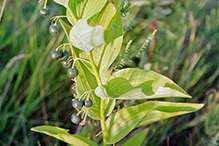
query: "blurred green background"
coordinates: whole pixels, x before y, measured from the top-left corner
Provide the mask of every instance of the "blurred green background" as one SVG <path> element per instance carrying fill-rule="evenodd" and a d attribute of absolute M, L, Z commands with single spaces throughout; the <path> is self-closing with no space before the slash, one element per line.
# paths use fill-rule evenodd
<path fill-rule="evenodd" d="M 207 145 L 218 145 L 219 137 L 219 51 L 219 2 L 216 0 L 200 0 L 196 1 L 180 0 L 128 0 L 132 4 L 131 9 L 125 18 L 123 18 L 124 25 L 129 28 L 124 33 L 124 49 L 129 40 L 133 40 L 129 51 L 131 56 L 150 34 L 155 29 L 159 30 L 153 40 L 148 47 L 144 48 L 139 57 L 135 57 L 131 58 L 132 62 L 129 61 L 125 62 L 125 67 L 137 67 L 147 70 L 151 69 L 164 75 L 172 79 L 190 94 L 194 98 L 188 99 L 171 98 L 172 102 L 186 102 L 205 103 L 205 107 L 201 110 L 197 112 L 157 122 L 154 124 L 149 125 L 150 131 L 145 139 L 144 144 L 152 146 L 159 145 L 181 146 L 190 145 L 204 146 Z M 49 54 L 52 49 L 67 41 L 63 31 L 58 37 L 52 37 L 47 30 L 50 23 L 50 17 L 57 15 L 65 15 L 65 9 L 51 1 L 47 1 L 51 11 L 49 18 L 41 18 L 38 13 L 43 4 L 36 1 L 20 0 L 7 0 L 2 19 L 0 23 L 0 54 L 1 58 L 0 65 L 0 145 L 4 146 L 17 145 L 15 146 L 30 145 L 65 145 L 65 144 L 51 137 L 30 131 L 30 128 L 39 125 L 47 124 L 59 126 L 75 132 L 77 127 L 70 122 L 70 116 L 74 112 L 71 106 L 72 93 L 70 89 L 72 82 L 67 76 L 65 71 L 59 62 L 51 60 Z M 94 133 L 96 124 L 93 120 L 91 123 L 83 127 L 81 134 L 92 138 L 93 135 L 88 133 Z M 3 0 L 0 3 L 2 10 Z"/>

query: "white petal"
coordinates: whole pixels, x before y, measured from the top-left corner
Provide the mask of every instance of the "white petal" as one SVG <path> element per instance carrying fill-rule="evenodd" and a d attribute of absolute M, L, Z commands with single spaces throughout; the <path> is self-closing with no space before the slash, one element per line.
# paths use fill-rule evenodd
<path fill-rule="evenodd" d="M 98 86 L 97 88 L 96 86 L 95 93 L 96 95 L 101 98 L 104 99 L 107 97 L 109 97 L 107 93 L 105 88 L 102 86 Z"/>
<path fill-rule="evenodd" d="M 95 46 L 95 48 L 101 47 L 105 42 L 104 37 L 104 27 L 100 25 L 96 25 L 98 26 L 95 26 L 92 33 L 93 33 L 92 40 L 91 44 L 94 46 Z"/>
<path fill-rule="evenodd" d="M 97 48 L 101 46 L 105 43 L 104 36 L 104 30 L 103 26 L 99 25 L 98 25 L 94 27 L 88 25 L 86 19 L 80 19 L 75 26 L 71 29 L 70 34 L 70 40 L 72 44 L 76 47 L 80 49 L 88 52 L 92 50 L 93 48 Z"/>

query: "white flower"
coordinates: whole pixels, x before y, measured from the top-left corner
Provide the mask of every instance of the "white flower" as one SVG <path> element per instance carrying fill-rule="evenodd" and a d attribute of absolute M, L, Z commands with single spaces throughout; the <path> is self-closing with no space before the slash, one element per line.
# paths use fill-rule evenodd
<path fill-rule="evenodd" d="M 98 86 L 97 88 L 96 86 L 95 93 L 96 95 L 101 98 L 104 99 L 107 97 L 109 97 L 109 95 L 107 93 L 106 89 L 102 86 Z"/>
<path fill-rule="evenodd" d="M 72 29 L 71 28 L 70 35 L 70 40 L 73 45 L 78 48 L 85 51 L 90 52 L 92 49 L 100 47 L 105 43 L 104 36 L 104 27 L 100 25 L 98 25 L 94 27 L 88 25 L 86 19 L 80 19 Z"/>

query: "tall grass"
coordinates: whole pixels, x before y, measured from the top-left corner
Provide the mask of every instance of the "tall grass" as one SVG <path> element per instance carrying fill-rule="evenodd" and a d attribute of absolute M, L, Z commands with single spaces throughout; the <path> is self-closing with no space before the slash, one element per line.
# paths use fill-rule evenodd
<path fill-rule="evenodd" d="M 43 140 L 43 136 L 34 133 L 30 131 L 30 128 L 37 125 L 48 124 L 70 128 L 71 126 L 69 119 L 71 112 L 71 101 L 72 95 L 69 91 L 69 89 L 71 82 L 68 78 L 65 71 L 61 66 L 60 62 L 51 61 L 50 56 L 49 58 L 50 51 L 56 47 L 65 40 L 63 31 L 58 37 L 52 37 L 48 32 L 48 27 L 50 24 L 49 18 L 43 19 L 38 16 L 38 12 L 43 3 L 38 4 L 37 1 L 32 1 L 22 0 L 20 1 L 7 1 L 0 26 L 0 49 L 1 59 L 0 66 L 1 70 L 0 75 L 0 136 L 1 134 L 0 145 L 36 145 L 38 140 L 46 145 L 57 142 L 55 140 L 47 137 Z M 53 3 L 49 2 L 49 6 L 51 9 L 51 16 L 57 13 L 63 13 L 65 12 Z"/>
<path fill-rule="evenodd" d="M 131 39 L 135 40 L 131 47 L 134 50 L 138 44 L 142 42 L 144 38 L 150 34 L 150 25 L 156 23 L 158 32 L 154 42 L 151 42 L 150 46 L 142 52 L 141 58 L 134 58 L 133 63 L 126 65 L 141 67 L 139 68 L 151 69 L 166 75 L 172 79 L 182 87 L 187 90 L 188 93 L 193 96 L 193 99 L 169 99 L 175 101 L 200 102 L 204 102 L 207 97 L 205 94 L 209 88 L 217 89 L 219 86 L 219 45 L 218 41 L 219 19 L 219 4 L 216 0 L 192 1 L 162 1 L 150 1 L 139 3 L 131 1 L 134 4 L 129 16 L 130 20 L 134 19 L 138 25 L 133 30 L 125 35 L 125 42 Z M 203 122 L 207 116 L 209 111 L 205 107 L 203 111 L 192 114 L 161 121 L 154 125 L 151 125 L 151 131 L 145 142 L 145 145 L 165 145 L 168 143 L 171 145 L 193 145 L 199 142 L 200 139 L 204 138 L 207 135 L 201 131 Z M 200 123 L 200 127 L 196 126 Z"/>

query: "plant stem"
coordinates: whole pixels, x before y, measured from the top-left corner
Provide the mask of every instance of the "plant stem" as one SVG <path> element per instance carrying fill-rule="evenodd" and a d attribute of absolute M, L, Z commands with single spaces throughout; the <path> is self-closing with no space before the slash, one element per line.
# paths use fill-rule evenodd
<path fill-rule="evenodd" d="M 49 0 L 45 0 L 44 4 L 44 8 L 48 7 L 47 6 L 47 1 Z"/>
<path fill-rule="evenodd" d="M 96 66 L 93 60 L 92 53 L 90 53 L 89 57 L 91 64 L 92 67 L 98 83 L 98 86 L 102 86 L 102 83 L 99 75 L 99 71 L 98 71 Z"/>
<path fill-rule="evenodd" d="M 101 99 L 100 115 L 101 117 L 100 124 L 101 122 L 101 127 L 103 134 L 103 146 L 105 146 L 107 141 L 108 134 L 106 129 L 105 116 L 104 110 L 105 112 L 104 108 L 105 104 L 105 100 L 103 99 Z"/>
<path fill-rule="evenodd" d="M 66 8 L 69 13 L 70 13 L 71 17 L 69 18 L 73 18 L 74 22 L 77 23 L 77 19 L 75 15 L 74 15 L 71 10 L 67 5 Z"/>
<path fill-rule="evenodd" d="M 105 108 L 104 109 L 105 105 L 105 100 L 101 98 L 100 113 L 101 120 L 100 120 L 102 132 L 103 132 L 103 146 L 107 146 L 106 145 L 108 134 L 106 129 L 105 116 L 105 112 L 104 114 Z M 98 83 L 98 86 L 102 86 L 102 84 L 99 74 L 99 72 L 93 60 L 92 53 L 92 51 L 89 56 L 90 61 L 94 72 Z"/>

